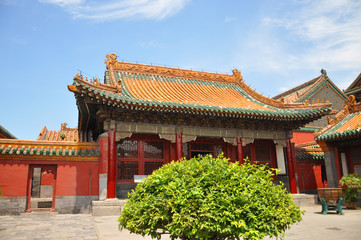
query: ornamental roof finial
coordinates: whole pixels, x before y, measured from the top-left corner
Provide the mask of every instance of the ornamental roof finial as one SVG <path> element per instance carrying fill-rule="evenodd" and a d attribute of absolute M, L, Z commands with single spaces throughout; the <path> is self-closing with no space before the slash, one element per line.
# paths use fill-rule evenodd
<path fill-rule="evenodd" d="M 112 54 L 107 54 L 106 56 L 106 60 L 103 62 L 106 63 L 107 67 L 111 66 L 109 65 L 114 65 L 117 61 L 117 55 L 114 53 L 110 53 Z"/>
<path fill-rule="evenodd" d="M 323 76 L 327 76 L 327 73 L 325 69 L 321 69 L 321 73 Z"/>
<path fill-rule="evenodd" d="M 235 67 L 232 71 L 234 76 L 235 76 L 237 80 L 241 82 L 242 80 L 243 82 L 243 78 L 240 71 L 236 68 Z"/>

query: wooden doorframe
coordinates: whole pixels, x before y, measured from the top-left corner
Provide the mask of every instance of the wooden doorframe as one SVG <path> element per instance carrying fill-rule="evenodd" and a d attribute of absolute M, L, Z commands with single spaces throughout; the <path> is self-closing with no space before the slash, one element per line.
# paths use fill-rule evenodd
<path fill-rule="evenodd" d="M 49 211 L 54 212 L 55 210 L 55 199 L 57 174 L 57 165 L 55 164 L 30 164 L 28 169 L 27 190 L 27 195 L 26 212 L 30 212 L 32 211 L 31 206 L 31 200 L 32 184 L 33 172 L 34 168 L 37 168 L 50 167 L 54 169 L 54 180 L 52 198 L 52 206 L 49 210 Z"/>

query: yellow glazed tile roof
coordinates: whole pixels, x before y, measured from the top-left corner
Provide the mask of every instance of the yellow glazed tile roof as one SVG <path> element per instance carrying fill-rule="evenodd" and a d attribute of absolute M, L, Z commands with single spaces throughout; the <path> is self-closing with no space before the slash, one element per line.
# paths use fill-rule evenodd
<path fill-rule="evenodd" d="M 235 68 L 232 75 L 204 72 L 182 69 L 139 64 L 121 62 L 116 60 L 116 54 L 110 54 L 106 60 L 107 70 L 105 74 L 104 83 L 100 83 L 98 79 L 84 79 L 79 73 L 74 79 L 73 85 L 68 85 L 69 90 L 75 93 L 78 99 L 88 98 L 92 101 L 121 108 L 147 110 L 162 112 L 180 112 L 196 114 L 207 114 L 236 117 L 247 117 L 265 119 L 278 119 L 289 120 L 294 119 L 303 120 L 316 119 L 330 111 L 330 104 L 286 103 L 263 96 L 252 89 L 244 82 L 240 72 Z"/>
<path fill-rule="evenodd" d="M 337 141 L 350 140 L 361 139 L 361 103 L 355 103 L 355 98 L 352 94 L 350 97 L 350 102 L 346 104 L 344 108 L 335 116 L 335 119 L 329 119 L 329 125 L 324 128 L 319 132 L 315 133 L 316 141 Z"/>

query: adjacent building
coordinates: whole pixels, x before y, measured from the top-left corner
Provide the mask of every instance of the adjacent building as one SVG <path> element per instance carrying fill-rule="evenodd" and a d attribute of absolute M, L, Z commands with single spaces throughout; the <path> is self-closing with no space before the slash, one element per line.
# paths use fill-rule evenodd
<path fill-rule="evenodd" d="M 315 133 L 315 139 L 324 152 L 324 157 L 326 168 L 327 178 L 329 187 L 338 187 L 338 183 L 341 177 L 350 173 L 355 173 L 361 177 L 361 103 L 355 103 L 355 96 L 350 96 L 350 100 L 340 112 L 338 113 L 334 119 L 330 120 L 329 124 L 319 132 Z"/>

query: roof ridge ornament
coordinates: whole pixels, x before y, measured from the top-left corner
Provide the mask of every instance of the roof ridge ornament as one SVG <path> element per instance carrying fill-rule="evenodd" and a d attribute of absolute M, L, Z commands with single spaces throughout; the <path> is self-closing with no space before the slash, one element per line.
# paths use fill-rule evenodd
<path fill-rule="evenodd" d="M 238 78 L 235 79 L 234 75 L 226 74 L 213 73 L 193 70 L 183 69 L 170 67 L 166 67 L 150 65 L 134 63 L 123 62 L 117 61 L 117 55 L 114 53 L 110 53 L 112 54 L 106 55 L 105 61 L 107 68 L 110 72 L 110 76 L 112 79 L 112 72 L 117 71 L 122 71 L 132 73 L 143 74 L 158 75 L 170 77 L 184 78 L 191 79 L 209 81 L 233 83 L 238 83 L 234 80 L 238 80 L 238 82 L 243 79 L 239 71 Z M 115 78 L 113 83 L 112 80 L 112 85 L 116 85 Z"/>
<path fill-rule="evenodd" d="M 327 75 L 327 73 L 325 69 L 321 69 L 321 73 L 325 78 Z"/>
<path fill-rule="evenodd" d="M 235 78 L 240 82 L 244 81 L 243 80 L 243 78 L 241 72 L 236 68 L 235 67 L 232 71 Z"/>
<path fill-rule="evenodd" d="M 110 53 L 112 54 L 107 54 L 106 56 L 106 60 L 103 62 L 106 63 L 107 67 L 111 66 L 109 65 L 114 65 L 117 61 L 117 55 L 114 53 Z"/>

